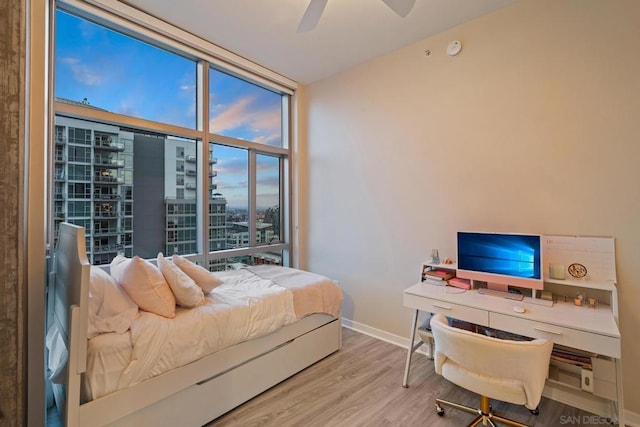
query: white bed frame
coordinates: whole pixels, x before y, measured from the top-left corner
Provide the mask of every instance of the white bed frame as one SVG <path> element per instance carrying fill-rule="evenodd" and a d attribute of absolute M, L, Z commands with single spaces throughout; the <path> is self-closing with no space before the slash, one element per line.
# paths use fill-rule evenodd
<path fill-rule="evenodd" d="M 53 305 L 53 318 L 65 337 L 69 353 L 65 386 L 54 385 L 54 394 L 66 426 L 83 426 L 122 425 L 151 426 L 166 425 L 201 426 L 232 409 L 341 348 L 341 318 L 323 314 L 314 314 L 265 336 L 238 344 L 133 386 L 82 404 L 80 400 L 81 377 L 86 368 L 88 316 L 88 302 L 90 267 L 86 254 L 84 228 L 62 222 L 60 226 L 58 245 L 55 258 L 55 285 Z"/>

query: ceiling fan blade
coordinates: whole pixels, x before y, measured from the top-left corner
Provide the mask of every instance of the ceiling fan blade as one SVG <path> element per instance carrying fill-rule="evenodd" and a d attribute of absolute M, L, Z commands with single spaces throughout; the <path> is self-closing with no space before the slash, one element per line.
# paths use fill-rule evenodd
<path fill-rule="evenodd" d="M 404 18 L 410 13 L 413 8 L 415 4 L 416 0 L 383 0 L 384 3 L 398 15 Z"/>
<path fill-rule="evenodd" d="M 328 0 L 310 0 L 309 4 L 301 20 L 297 29 L 297 33 L 308 32 L 316 27 L 321 17 L 326 6 Z"/>

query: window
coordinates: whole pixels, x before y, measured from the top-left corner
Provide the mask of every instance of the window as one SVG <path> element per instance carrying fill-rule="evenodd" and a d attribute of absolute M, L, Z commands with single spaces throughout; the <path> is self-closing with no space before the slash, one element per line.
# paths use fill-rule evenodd
<path fill-rule="evenodd" d="M 257 230 L 257 241 L 261 243 L 271 243 L 274 241 L 280 241 L 280 162 L 277 157 L 262 155 L 257 155 L 256 180 L 256 204 Z"/>
<path fill-rule="evenodd" d="M 240 248 L 249 246 L 248 235 L 249 214 L 248 159 L 248 150 L 216 144 L 210 144 L 210 152 L 215 153 L 217 158 L 216 167 L 218 174 L 211 182 L 211 196 L 209 202 L 210 224 L 209 222 L 210 251 Z"/>
<path fill-rule="evenodd" d="M 55 115 L 52 146 L 52 237 L 61 221 L 73 221 L 86 227 L 89 258 L 94 265 L 108 263 L 118 254 L 151 258 L 160 253 L 196 254 L 212 269 L 226 269 L 239 262 L 287 264 L 289 248 L 287 232 L 286 178 L 289 155 L 288 132 L 288 96 L 271 87 L 262 78 L 259 85 L 208 61 L 212 58 L 193 58 L 193 48 L 185 55 L 177 43 L 137 37 L 135 24 L 118 25 L 119 31 L 110 29 L 107 15 L 95 19 L 101 25 L 58 8 L 55 15 Z M 199 116 L 204 109 L 198 100 L 209 106 L 209 117 Z M 197 93 L 197 89 L 209 87 L 208 93 Z M 196 73 L 199 66 L 208 72 Z"/>
<path fill-rule="evenodd" d="M 282 95 L 273 92 L 215 69 L 211 69 L 209 74 L 210 78 L 210 91 L 209 101 L 211 132 L 217 134 L 278 147 L 282 147 Z"/>
<path fill-rule="evenodd" d="M 59 9 L 56 14 L 55 96 L 59 101 L 99 108 L 110 112 L 195 129 L 196 77 L 196 62 L 188 59 L 67 13 Z"/>

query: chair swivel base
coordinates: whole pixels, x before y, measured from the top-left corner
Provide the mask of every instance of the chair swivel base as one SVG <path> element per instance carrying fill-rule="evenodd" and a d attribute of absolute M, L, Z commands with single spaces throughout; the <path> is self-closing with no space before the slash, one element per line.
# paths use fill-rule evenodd
<path fill-rule="evenodd" d="M 436 407 L 437 415 L 444 416 L 444 410 L 441 405 L 445 405 L 469 413 L 478 415 L 469 425 L 469 427 L 474 427 L 480 425 L 488 425 L 493 427 L 497 427 L 493 421 L 515 427 L 528 427 L 527 425 L 522 423 L 499 416 L 493 413 L 488 397 L 484 396 L 480 396 L 480 408 L 474 408 L 441 399 L 436 399 Z"/>

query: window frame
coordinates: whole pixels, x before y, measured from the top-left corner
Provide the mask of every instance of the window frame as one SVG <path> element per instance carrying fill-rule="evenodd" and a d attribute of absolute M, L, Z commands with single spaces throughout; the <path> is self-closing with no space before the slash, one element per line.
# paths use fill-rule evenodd
<path fill-rule="evenodd" d="M 52 39 L 55 40 L 55 16 L 58 9 L 153 46 L 196 61 L 196 107 L 197 123 L 193 129 L 115 113 L 56 100 L 52 89 L 51 135 L 55 134 L 55 115 L 117 126 L 136 132 L 146 132 L 172 137 L 188 138 L 196 141 L 198 164 L 197 229 L 197 255 L 188 257 L 204 265 L 209 265 L 209 261 L 270 251 L 281 252 L 283 265 L 292 265 L 292 217 L 293 207 L 291 190 L 292 152 L 291 132 L 292 100 L 297 84 L 286 78 L 247 61 L 214 45 L 125 5 L 120 5 L 107 11 L 99 4 L 89 4 L 73 0 L 58 0 L 51 15 Z M 209 129 L 209 69 L 216 69 L 281 95 L 282 103 L 282 147 L 276 147 L 211 133 Z M 208 177 L 209 166 L 209 143 L 225 145 L 248 150 L 249 156 L 249 215 L 250 245 L 244 248 L 209 251 L 209 199 L 211 181 Z M 262 154 L 278 157 L 280 166 L 280 221 L 283 227 L 279 242 L 266 244 L 256 244 L 256 156 Z M 52 184 L 48 202 L 50 213 L 47 217 L 49 242 L 54 242 L 53 202 L 55 198 Z M 51 150 L 55 141 L 50 141 L 49 145 Z M 51 171 L 55 170 L 51 159 Z M 162 28 L 163 32 L 159 33 L 157 28 Z M 49 177 L 53 183 L 53 174 Z"/>

